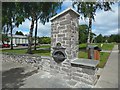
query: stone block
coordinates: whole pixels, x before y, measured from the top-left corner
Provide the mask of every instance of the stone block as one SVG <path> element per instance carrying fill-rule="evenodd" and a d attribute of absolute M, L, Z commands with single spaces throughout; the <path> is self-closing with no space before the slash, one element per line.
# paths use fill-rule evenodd
<path fill-rule="evenodd" d="M 62 17 L 61 18 L 60 16 L 59 21 L 63 21 L 67 18 L 64 16 Z"/>
<path fill-rule="evenodd" d="M 89 89 L 93 87 L 94 86 L 83 83 L 80 82 L 76 84 L 74 88 L 82 88 L 80 89 L 84 88 L 82 89 L 87 88 Z"/>
<path fill-rule="evenodd" d="M 58 37 L 64 37 L 66 35 L 64 34 L 58 34 Z"/>
<path fill-rule="evenodd" d="M 65 29 L 63 29 L 63 33 L 69 32 L 69 30 Z"/>
<path fill-rule="evenodd" d="M 83 77 L 84 74 L 82 73 L 74 72 L 72 75 L 74 76 Z"/>
<path fill-rule="evenodd" d="M 60 25 L 64 25 L 71 24 L 71 21 L 69 20 L 63 20 L 65 21 L 61 21 L 60 24 Z"/>
<path fill-rule="evenodd" d="M 74 86 L 78 83 L 74 80 L 71 80 L 67 81 L 67 84 L 71 85 L 69 86 Z"/>
<path fill-rule="evenodd" d="M 72 76 L 72 79 L 76 81 L 80 81 L 80 77 L 78 76 Z"/>
<path fill-rule="evenodd" d="M 65 25 L 61 25 L 63 26 L 58 26 L 58 30 L 65 29 Z"/>
<path fill-rule="evenodd" d="M 93 85 L 93 83 L 87 79 L 86 79 L 82 77 L 80 77 L 80 82 L 82 82 L 89 85 Z"/>
<path fill-rule="evenodd" d="M 62 71 L 67 72 L 65 73 L 70 73 L 70 72 L 69 68 L 63 67 L 62 66 Z"/>
<path fill-rule="evenodd" d="M 82 72 L 87 74 L 90 75 L 95 75 L 95 70 L 86 68 L 84 68 L 83 67 Z"/>
<path fill-rule="evenodd" d="M 56 38 L 52 38 L 51 42 L 52 40 L 52 42 L 56 42 Z"/>
<path fill-rule="evenodd" d="M 74 72 L 78 71 L 77 70 L 77 67 L 71 67 L 71 71 Z"/>
<path fill-rule="evenodd" d="M 69 40 L 69 38 L 67 36 L 66 38 L 64 34 L 63 40 Z"/>
<path fill-rule="evenodd" d="M 66 13 L 65 16 L 66 18 L 71 17 L 71 16 L 70 12 Z"/>

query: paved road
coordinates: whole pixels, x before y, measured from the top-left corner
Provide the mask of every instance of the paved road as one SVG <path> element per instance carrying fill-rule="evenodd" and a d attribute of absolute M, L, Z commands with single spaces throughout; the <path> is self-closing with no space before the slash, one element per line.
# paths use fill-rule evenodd
<path fill-rule="evenodd" d="M 106 64 L 106 65 L 103 70 L 103 72 L 102 72 L 100 77 L 95 87 L 100 88 L 118 88 L 118 55 L 120 56 L 120 54 L 118 54 L 118 50 L 118 46 L 116 45 L 115 45 L 111 53 L 107 63 Z"/>

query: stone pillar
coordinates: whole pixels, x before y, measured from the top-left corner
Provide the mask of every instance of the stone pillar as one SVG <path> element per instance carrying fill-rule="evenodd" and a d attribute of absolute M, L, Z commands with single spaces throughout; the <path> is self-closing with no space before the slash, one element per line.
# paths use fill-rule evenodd
<path fill-rule="evenodd" d="M 55 16 L 52 18 L 51 19 L 51 54 L 53 51 L 53 47 L 55 47 L 57 43 L 61 43 L 61 46 L 65 48 L 66 48 L 66 52 L 65 50 L 67 57 L 67 59 L 73 59 L 78 57 L 78 22 L 79 24 L 78 20 L 79 14 L 77 12 L 70 8 L 67 9 L 59 14 Z"/>

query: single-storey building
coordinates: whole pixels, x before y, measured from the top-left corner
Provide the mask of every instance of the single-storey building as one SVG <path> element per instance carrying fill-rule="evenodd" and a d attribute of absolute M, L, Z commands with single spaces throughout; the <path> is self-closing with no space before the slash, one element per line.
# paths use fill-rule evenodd
<path fill-rule="evenodd" d="M 13 44 L 21 45 L 24 44 L 28 44 L 28 36 L 16 35 L 13 34 Z M 11 36 L 9 33 L 8 35 L 9 39 Z M 11 38 L 9 43 L 10 45 L 11 42 Z"/>

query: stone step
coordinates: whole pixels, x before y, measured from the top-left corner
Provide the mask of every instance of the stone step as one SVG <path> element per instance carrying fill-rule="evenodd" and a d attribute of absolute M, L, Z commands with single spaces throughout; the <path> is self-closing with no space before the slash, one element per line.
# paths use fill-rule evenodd
<path fill-rule="evenodd" d="M 94 82 L 91 81 L 82 77 L 76 76 L 72 76 L 72 79 L 78 82 L 84 83 L 88 85 L 94 85 Z"/>
<path fill-rule="evenodd" d="M 98 76 L 92 75 L 83 74 L 83 78 L 84 78 L 93 82 L 96 81 L 97 77 Z"/>
<path fill-rule="evenodd" d="M 74 87 L 75 88 L 92 88 L 93 86 L 94 85 L 89 85 L 85 83 L 81 82 L 77 83 Z"/>
<path fill-rule="evenodd" d="M 74 73 L 71 74 L 75 76 L 83 77 L 83 73 L 74 72 Z"/>
<path fill-rule="evenodd" d="M 72 76 L 72 79 L 78 82 L 80 81 L 80 77 L 78 76 Z"/>
<path fill-rule="evenodd" d="M 94 83 L 91 81 L 82 77 L 80 77 L 80 82 L 82 82 L 89 85 L 93 85 Z"/>
<path fill-rule="evenodd" d="M 70 69 L 66 67 L 62 67 L 61 70 L 67 73 L 70 73 Z"/>
<path fill-rule="evenodd" d="M 70 68 L 70 65 L 64 64 L 63 63 L 62 67 Z"/>

